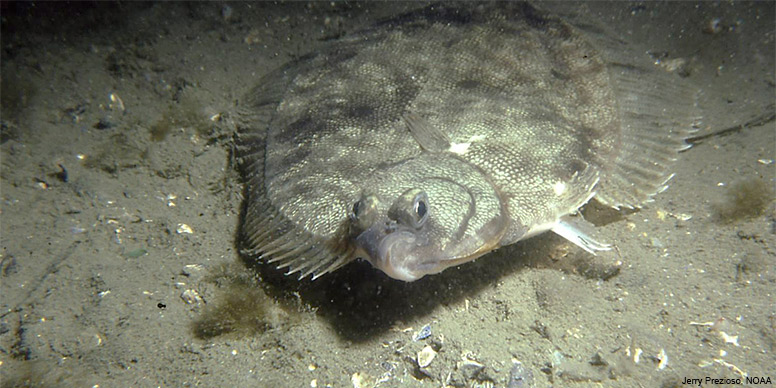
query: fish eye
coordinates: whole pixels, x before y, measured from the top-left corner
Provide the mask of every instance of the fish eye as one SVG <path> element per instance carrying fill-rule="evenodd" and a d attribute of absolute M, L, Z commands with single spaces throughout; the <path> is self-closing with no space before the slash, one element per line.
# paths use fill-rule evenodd
<path fill-rule="evenodd" d="M 423 218 L 427 213 L 427 208 L 426 204 L 424 200 L 418 200 L 415 204 L 415 211 L 418 216 L 418 217 Z"/>
<path fill-rule="evenodd" d="M 361 230 L 366 230 L 377 220 L 377 211 L 378 199 L 373 195 L 363 195 L 360 199 L 353 204 L 350 216 L 351 220 L 356 227 Z"/>
<path fill-rule="evenodd" d="M 413 207 L 415 218 L 413 223 L 416 228 L 421 226 L 425 223 L 428 218 L 428 200 L 426 192 L 421 192 L 416 194 L 413 200 Z"/>
<path fill-rule="evenodd" d="M 423 226 L 428 218 L 429 211 L 428 204 L 428 199 L 426 193 L 418 189 L 411 189 L 406 191 L 396 199 L 389 211 L 388 217 L 402 224 L 415 228 L 419 228 Z"/>

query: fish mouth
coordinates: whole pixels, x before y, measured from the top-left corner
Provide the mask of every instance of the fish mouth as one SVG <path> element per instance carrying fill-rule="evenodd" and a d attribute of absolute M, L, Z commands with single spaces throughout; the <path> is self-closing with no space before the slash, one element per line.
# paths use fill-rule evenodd
<path fill-rule="evenodd" d="M 422 253 L 428 242 L 426 238 L 421 237 L 415 231 L 407 229 L 401 229 L 388 232 L 381 230 L 370 229 L 359 235 L 356 241 L 361 251 L 373 265 L 384 272 L 392 278 L 409 282 L 416 280 L 429 273 L 428 269 L 433 266 Z"/>
<path fill-rule="evenodd" d="M 409 281 L 413 281 L 423 276 L 422 274 L 418 274 L 413 269 L 413 264 L 418 262 L 417 258 L 412 253 L 419 247 L 418 240 L 414 233 L 407 231 L 397 231 L 386 236 L 379 242 L 378 253 L 384 266 L 382 270 L 392 277 L 400 280 Z"/>

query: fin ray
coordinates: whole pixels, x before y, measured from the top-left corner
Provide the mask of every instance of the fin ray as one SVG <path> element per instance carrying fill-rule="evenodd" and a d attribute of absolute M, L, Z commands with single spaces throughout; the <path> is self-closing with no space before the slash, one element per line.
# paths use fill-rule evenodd
<path fill-rule="evenodd" d="M 595 256 L 597 251 L 603 251 L 612 250 L 612 245 L 599 242 L 593 238 L 594 230 L 594 226 L 585 220 L 580 216 L 563 216 L 559 221 L 552 229 L 552 231 Z"/>
<path fill-rule="evenodd" d="M 413 137 L 424 150 L 435 153 L 449 150 L 451 145 L 448 136 L 425 119 L 414 113 L 405 113 L 402 117 Z"/>
<path fill-rule="evenodd" d="M 617 208 L 623 207 L 636 208 L 651 200 L 652 196 L 664 190 L 672 176 L 671 170 L 679 152 L 689 147 L 685 140 L 693 131 L 693 125 L 697 120 L 697 90 L 674 74 L 631 66 L 614 66 L 610 68 L 619 107 L 622 132 L 621 148 L 610 169 L 603 173 L 597 190 L 596 199 L 603 204 Z"/>
<path fill-rule="evenodd" d="M 294 224 L 292 220 L 285 216 L 269 198 L 265 184 L 265 156 L 267 144 L 267 132 L 273 115 L 285 92 L 295 76 L 320 63 L 321 57 L 305 56 L 270 73 L 239 102 L 233 153 L 246 185 L 245 201 L 246 205 L 240 230 L 240 254 L 274 264 L 278 268 L 289 268 L 291 272 L 303 272 L 304 276 L 311 275 L 316 278 L 354 259 L 351 255 L 343 257 L 325 248 L 327 242 L 325 238 Z"/>

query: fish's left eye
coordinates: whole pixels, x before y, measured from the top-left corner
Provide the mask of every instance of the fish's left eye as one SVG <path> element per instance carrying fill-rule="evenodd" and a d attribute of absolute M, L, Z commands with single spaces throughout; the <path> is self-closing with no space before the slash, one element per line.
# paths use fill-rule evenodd
<path fill-rule="evenodd" d="M 358 201 L 353 204 L 350 216 L 352 223 L 360 230 L 365 230 L 375 222 L 377 218 L 377 209 L 378 201 L 376 197 L 372 195 L 363 195 Z"/>

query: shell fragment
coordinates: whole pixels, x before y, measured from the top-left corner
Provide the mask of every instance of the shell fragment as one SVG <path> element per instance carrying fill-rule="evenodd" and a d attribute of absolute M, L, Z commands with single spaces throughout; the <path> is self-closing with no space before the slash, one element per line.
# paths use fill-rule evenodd
<path fill-rule="evenodd" d="M 417 363 L 420 368 L 424 368 L 428 367 L 435 357 L 437 353 L 432 347 L 428 345 L 422 349 L 417 355 Z"/>

